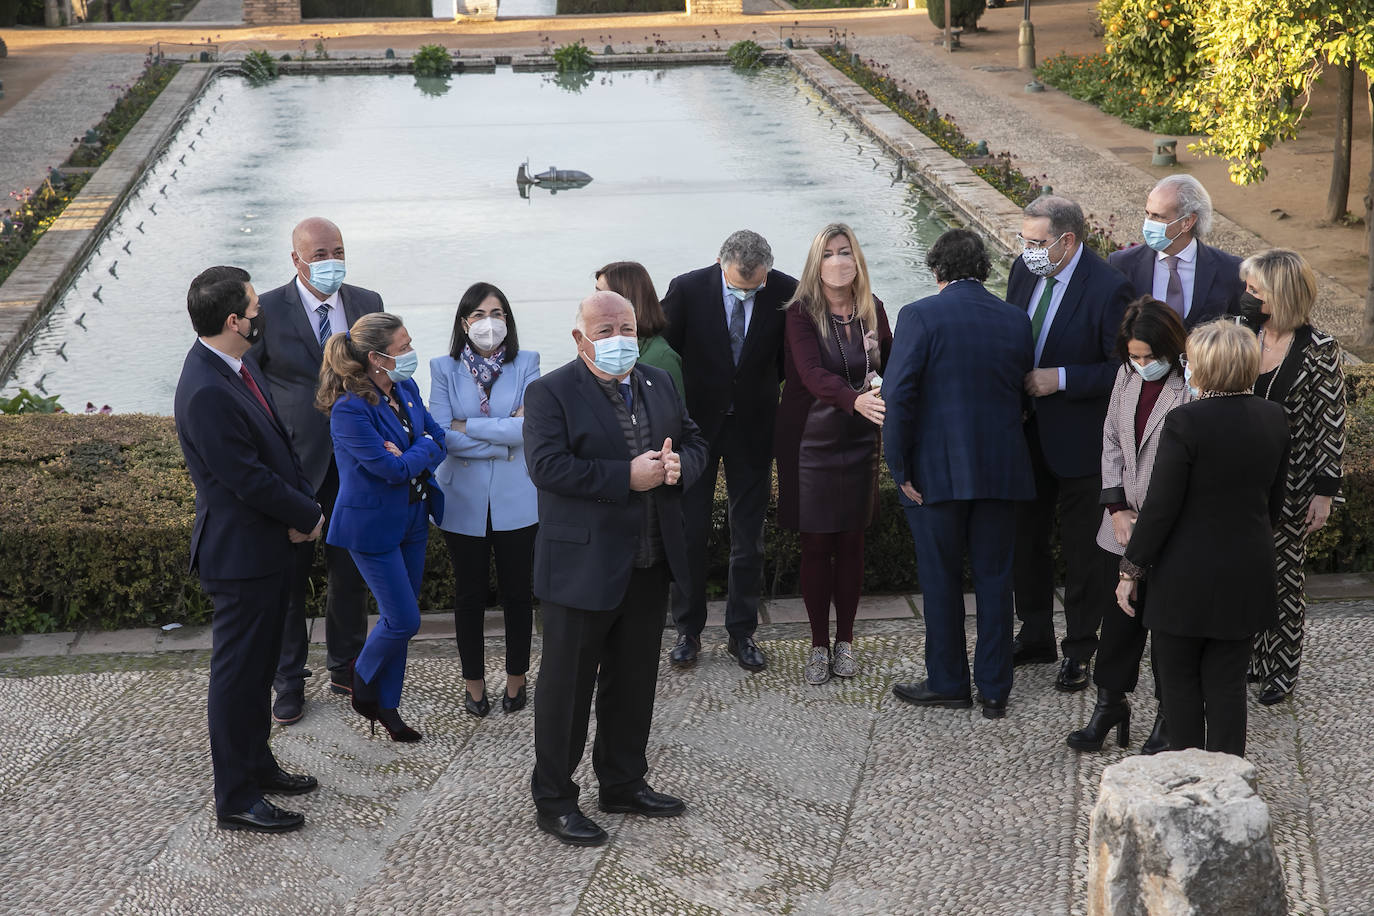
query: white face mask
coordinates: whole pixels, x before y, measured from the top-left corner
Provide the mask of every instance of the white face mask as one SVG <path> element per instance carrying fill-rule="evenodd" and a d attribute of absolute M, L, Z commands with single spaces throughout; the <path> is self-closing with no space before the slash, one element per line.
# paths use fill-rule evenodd
<path fill-rule="evenodd" d="M 482 350 L 489 351 L 497 347 L 505 340 L 507 333 L 507 325 L 503 319 L 492 317 L 485 317 L 469 324 L 467 333 L 471 341 Z"/>
<path fill-rule="evenodd" d="M 1021 257 L 1024 264 L 1035 276 L 1046 277 L 1054 273 L 1069 255 L 1067 250 L 1058 262 L 1051 262 L 1048 250 L 1064 238 L 1064 233 L 1056 239 L 1044 247 L 1027 247 L 1021 253 Z"/>

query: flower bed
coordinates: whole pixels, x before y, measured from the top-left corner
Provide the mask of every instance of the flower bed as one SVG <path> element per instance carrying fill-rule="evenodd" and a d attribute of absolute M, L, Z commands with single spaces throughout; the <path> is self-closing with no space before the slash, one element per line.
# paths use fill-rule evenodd
<path fill-rule="evenodd" d="M 1117 76 L 1106 54 L 1074 55 L 1062 52 L 1041 63 L 1036 72 L 1039 79 L 1076 99 L 1087 102 L 1131 126 L 1166 135 L 1186 135 L 1192 131 L 1189 114 L 1175 111 L 1169 99 L 1147 86 L 1140 86 Z"/>

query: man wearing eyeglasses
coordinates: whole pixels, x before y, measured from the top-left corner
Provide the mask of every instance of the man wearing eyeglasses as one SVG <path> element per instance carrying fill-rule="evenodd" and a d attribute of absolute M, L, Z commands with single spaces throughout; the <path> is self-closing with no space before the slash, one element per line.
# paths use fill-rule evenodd
<path fill-rule="evenodd" d="M 1063 601 L 1067 633 L 1060 646 L 1064 654 L 1054 685 L 1062 691 L 1078 691 L 1088 686 L 1090 661 L 1096 649 L 1102 602 L 1094 591 L 1102 586 L 1095 536 L 1100 518 L 1100 469 L 1103 427 L 1118 361 L 1114 355 L 1115 340 L 1133 291 L 1125 277 L 1085 245 L 1086 223 L 1080 206 L 1064 197 L 1040 197 L 1025 208 L 1020 236 L 1023 251 L 1011 268 L 1006 299 L 1030 315 L 1036 359 L 1023 384 L 1032 401 L 1024 427 L 1036 484 L 1035 499 L 1018 504 L 1013 575 L 1016 611 L 1022 627 L 1013 642 L 1013 665 L 1052 663 L 1058 660 L 1053 619 L 1055 564 L 1051 549 L 1056 517 L 1059 521 L 1059 541 L 1066 568 Z"/>

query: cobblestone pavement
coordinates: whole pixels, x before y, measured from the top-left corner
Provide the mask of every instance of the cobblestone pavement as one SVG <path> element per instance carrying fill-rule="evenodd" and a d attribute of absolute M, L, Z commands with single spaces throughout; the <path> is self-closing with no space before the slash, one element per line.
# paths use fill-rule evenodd
<path fill-rule="evenodd" d="M 274 732 L 273 747 L 285 767 L 318 775 L 321 790 L 287 802 L 308 814 L 304 832 L 275 837 L 223 832 L 214 826 L 204 708 L 208 657 L 206 652 L 13 658 L 0 660 L 0 887 L 0 913 L 442 914 L 1076 914 L 1084 911 L 1089 816 L 1102 768 L 1138 747 L 1155 712 L 1147 667 L 1137 696 L 1131 748 L 1081 756 L 1064 746 L 1063 735 L 1086 720 L 1091 692 L 1065 696 L 1052 689 L 1053 665 L 1019 670 L 1007 720 L 987 721 L 974 711 L 924 710 L 894 701 L 890 684 L 920 675 L 923 631 L 919 619 L 861 621 L 855 645 L 864 669 L 855 680 L 807 688 L 800 677 L 809 643 L 804 624 L 769 624 L 758 633 L 772 663 L 764 673 L 747 674 L 724 653 L 722 631 L 710 629 L 702 664 L 687 673 L 662 669 L 650 748 L 652 785 L 685 796 L 690 809 L 682 819 L 648 820 L 595 812 L 595 778 L 583 764 L 583 804 L 613 835 L 602 849 L 569 849 L 535 830 L 529 793 L 532 711 L 477 720 L 462 712 L 456 652 L 448 640 L 414 643 L 402 711 L 427 737 L 409 747 L 370 737 L 364 723 L 315 678 L 303 722 Z M 1374 862 L 1370 855 L 1372 720 L 1367 714 L 1374 655 L 1374 601 L 1323 604 L 1310 622 L 1303 678 L 1293 702 L 1250 709 L 1250 747 L 1272 815 L 1292 913 L 1374 912 Z M 501 690 L 499 640 L 487 649 L 492 692 Z"/>

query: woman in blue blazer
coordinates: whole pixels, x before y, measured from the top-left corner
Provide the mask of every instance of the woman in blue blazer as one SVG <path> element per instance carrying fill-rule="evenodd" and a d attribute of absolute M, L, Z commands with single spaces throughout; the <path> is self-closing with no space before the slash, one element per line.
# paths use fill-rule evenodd
<path fill-rule="evenodd" d="M 409 640 L 419 628 L 418 599 L 428 539 L 428 517 L 443 518 L 443 495 L 428 484 L 431 473 L 444 458 L 445 433 L 426 410 L 412 376 L 419 360 L 400 317 L 375 312 L 359 319 L 348 332 L 333 335 L 326 344 L 316 405 L 329 415 L 340 486 L 326 543 L 348 549 L 379 606 L 380 618 L 353 664 L 353 709 L 374 723 L 380 721 L 394 741 L 419 741 L 421 734 L 401 721 L 398 711 Z"/>
<path fill-rule="evenodd" d="M 539 354 L 519 348 L 515 319 L 506 296 L 493 284 L 476 283 L 463 294 L 456 313 L 450 354 L 431 360 L 431 404 L 435 420 L 446 429 L 447 456 L 435 475 L 448 507 L 441 524 L 448 547 L 456 581 L 455 629 L 465 684 L 465 710 L 481 718 L 491 711 L 485 685 L 484 626 L 490 559 L 494 553 L 506 633 L 506 683 L 501 705 L 506 712 L 518 711 L 527 704 L 526 675 L 529 666 L 532 623 L 532 566 L 537 517 L 536 491 L 527 473 L 523 443 L 525 387 L 539 376 Z"/>

